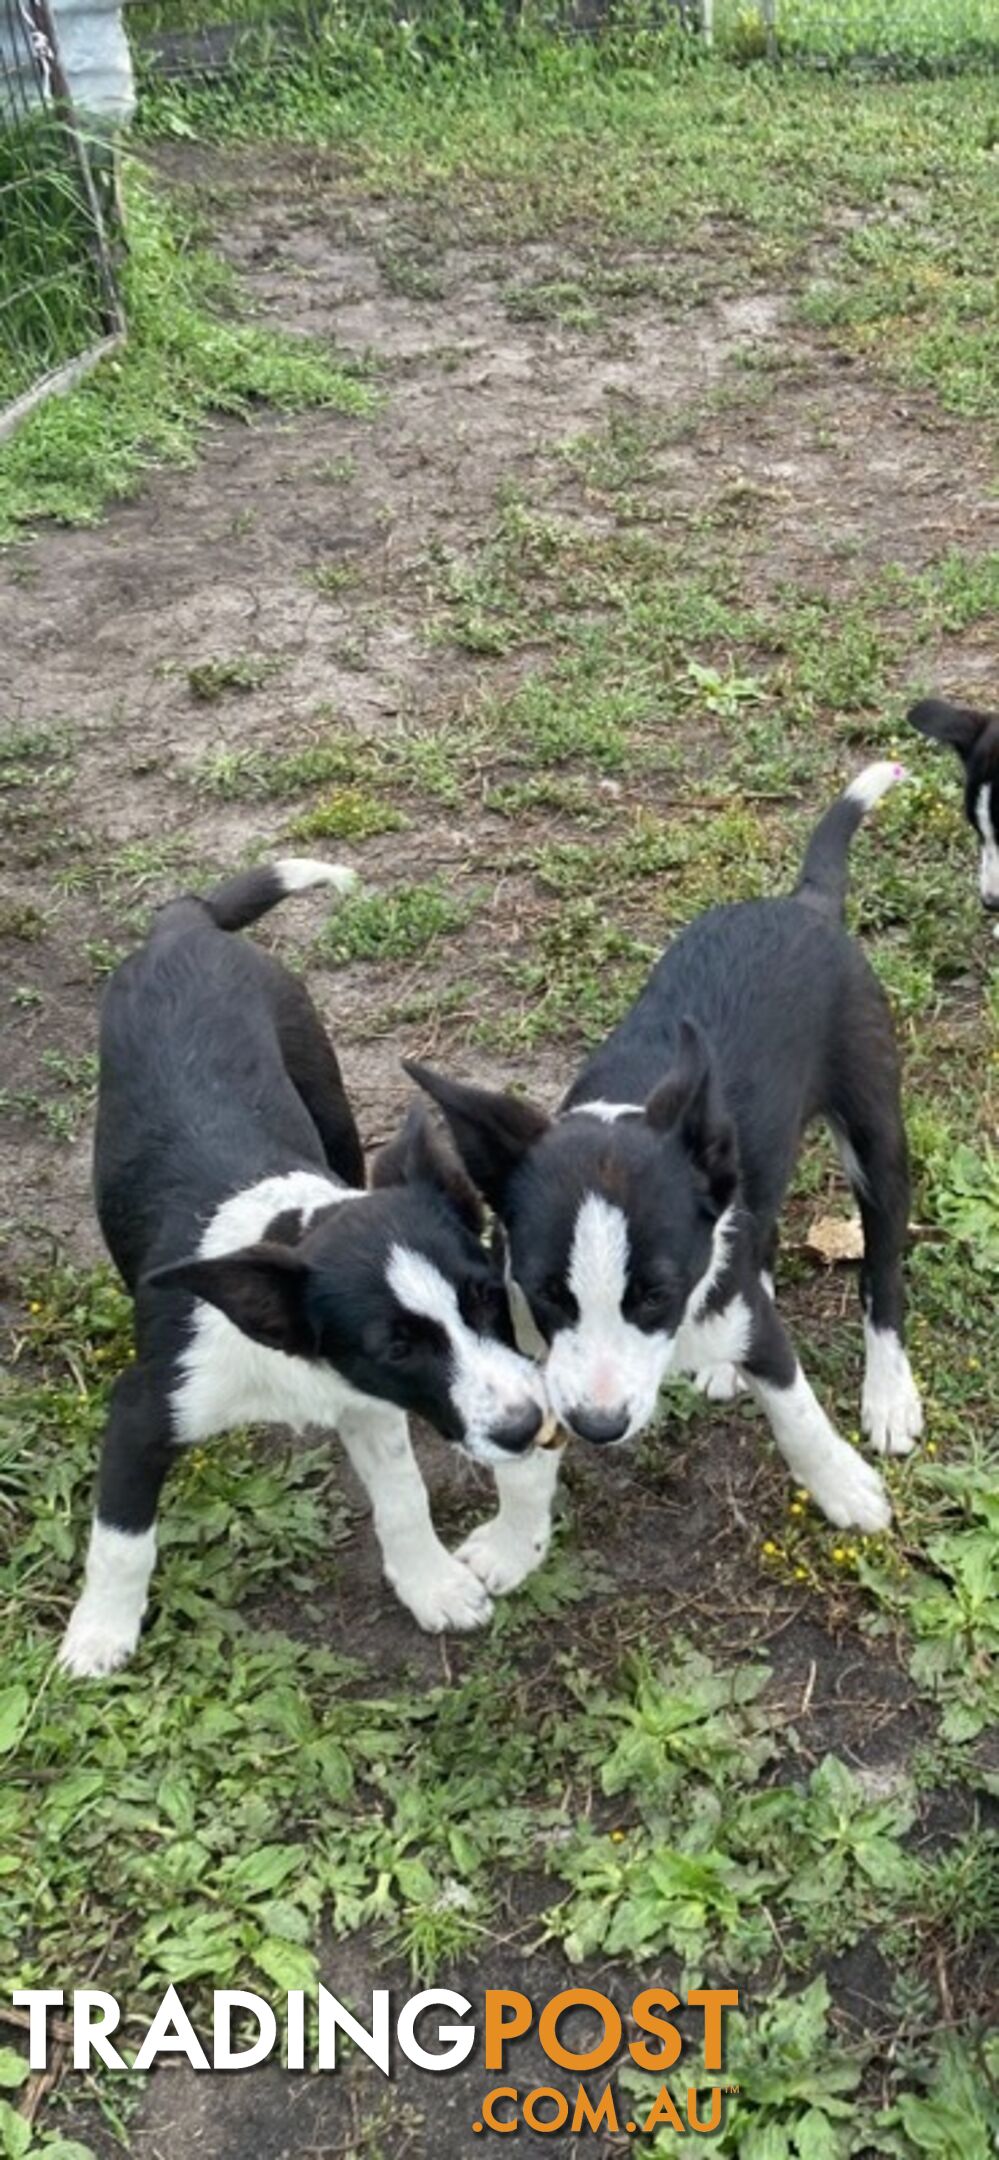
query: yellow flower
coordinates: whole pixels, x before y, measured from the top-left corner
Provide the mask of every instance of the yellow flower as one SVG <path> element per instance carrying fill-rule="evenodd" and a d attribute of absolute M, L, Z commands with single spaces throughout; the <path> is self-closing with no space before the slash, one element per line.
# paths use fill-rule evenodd
<path fill-rule="evenodd" d="M 622 1828 L 615 1828 L 610 1833 L 611 1842 L 618 1843 L 624 1841 L 626 1833 Z"/>
<path fill-rule="evenodd" d="M 794 1570 L 795 1579 L 801 1581 L 807 1580 L 808 1576 L 808 1569 L 802 1565 L 797 1565 Z"/>
<path fill-rule="evenodd" d="M 846 1560 L 847 1556 L 846 1550 L 840 1546 L 832 1548 L 832 1558 L 835 1563 L 841 1564 Z"/>
<path fill-rule="evenodd" d="M 937 1443 L 931 1439 L 926 1442 L 925 1451 L 928 1456 L 935 1456 L 937 1452 Z"/>
<path fill-rule="evenodd" d="M 39 1301 L 31 1301 L 29 1308 L 30 1312 L 37 1315 L 42 1309 Z"/>
<path fill-rule="evenodd" d="M 763 1543 L 762 1550 L 763 1554 L 769 1557 L 773 1557 L 777 1556 L 779 1548 L 773 1540 L 767 1540 Z"/>
<path fill-rule="evenodd" d="M 804 1504 L 796 1500 L 789 1503 L 788 1512 L 793 1516 L 800 1516 L 804 1514 Z"/>

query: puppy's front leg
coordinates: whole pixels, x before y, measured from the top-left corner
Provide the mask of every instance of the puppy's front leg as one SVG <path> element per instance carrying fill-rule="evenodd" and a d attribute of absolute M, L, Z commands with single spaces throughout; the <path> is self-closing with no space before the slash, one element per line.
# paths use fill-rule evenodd
<path fill-rule="evenodd" d="M 112 1391 L 83 1590 L 75 1606 L 59 1649 L 59 1663 L 76 1678 L 108 1675 L 126 1662 L 137 1645 L 156 1554 L 155 1519 L 160 1492 L 169 1468 L 178 1453 L 169 1436 L 166 1386 L 161 1376 L 136 1364 L 119 1377 Z"/>
<path fill-rule="evenodd" d="M 398 1597 L 426 1631 L 467 1630 L 484 1624 L 493 1610 L 486 1589 L 477 1576 L 441 1544 L 433 1527 L 426 1488 L 411 1446 L 406 1417 L 400 1411 L 372 1402 L 370 1409 L 344 1411 L 337 1429 L 354 1468 L 369 1496 L 386 1577 Z"/>
<path fill-rule="evenodd" d="M 809 1491 L 827 1518 L 840 1528 L 853 1527 L 869 1533 L 885 1529 L 891 1521 L 891 1506 L 881 1477 L 863 1457 L 838 1435 L 802 1372 L 789 1337 L 762 1286 L 753 1310 L 751 1341 L 740 1369 L 751 1392 L 766 1413 L 778 1447 L 794 1479 Z"/>
<path fill-rule="evenodd" d="M 554 1495 L 559 1473 L 560 1450 L 535 1449 L 524 1456 L 492 1465 L 500 1501 L 496 1516 L 473 1531 L 458 1550 L 458 1556 L 494 1595 L 514 1589 L 542 1563 L 550 1544 Z"/>

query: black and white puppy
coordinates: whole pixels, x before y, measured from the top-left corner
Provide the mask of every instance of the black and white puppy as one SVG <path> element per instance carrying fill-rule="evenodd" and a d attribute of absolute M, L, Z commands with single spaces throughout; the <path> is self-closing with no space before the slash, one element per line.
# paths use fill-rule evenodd
<path fill-rule="evenodd" d="M 434 1533 L 425 1488 L 409 1443 L 406 1412 L 419 1414 L 475 1458 L 521 1477 L 506 1514 L 536 1477 L 548 1492 L 555 1472 L 533 1445 L 547 1416 L 543 1382 L 536 1366 L 515 1351 L 502 1271 L 482 1247 L 480 1201 L 460 1164 L 418 1113 L 376 1166 L 376 1189 L 365 1193 L 363 1154 L 335 1055 L 304 986 L 267 952 L 234 935 L 288 894 L 324 883 L 342 891 L 354 876 L 334 865 L 292 859 L 237 876 L 206 898 L 182 897 L 161 910 L 145 944 L 111 978 L 102 1010 L 95 1172 L 97 1210 L 107 1246 L 135 1300 L 136 1360 L 113 1387 L 84 1586 L 62 1643 L 61 1662 L 77 1676 L 110 1672 L 128 1658 L 137 1641 L 155 1557 L 157 1503 L 166 1474 L 183 1448 L 246 1422 L 335 1427 L 369 1495 L 387 1578 L 423 1628 L 475 1627 L 489 1616 L 486 1577 L 501 1550 L 486 1524 L 469 1543 L 473 1564 L 444 1550 Z"/>
<path fill-rule="evenodd" d="M 981 844 L 979 884 L 983 906 L 990 911 L 999 911 L 999 716 L 929 698 L 911 707 L 908 720 L 924 737 L 952 746 L 962 761 L 965 773 L 965 805 L 967 818 Z M 999 924 L 993 934 L 999 937 Z"/>
<path fill-rule="evenodd" d="M 902 767 L 881 762 L 865 770 L 823 816 L 808 846 L 800 881 L 792 896 L 716 908 L 689 927 L 665 953 L 635 1006 L 585 1065 L 554 1119 L 527 1101 L 460 1083 L 413 1064 L 407 1070 L 440 1104 L 464 1162 L 504 1226 L 513 1289 L 537 1335 L 552 1412 L 573 1434 L 596 1443 L 628 1440 L 648 1424 L 667 1374 L 690 1371 L 729 1394 L 740 1379 L 764 1408 L 787 1466 L 832 1522 L 874 1533 L 888 1525 L 891 1510 L 881 1477 L 834 1429 L 806 1379 L 774 1306 L 772 1277 L 778 1215 L 805 1126 L 820 1116 L 831 1125 L 862 1214 L 866 1252 L 861 1278 L 866 1354 L 861 1422 L 879 1453 L 905 1454 L 920 1432 L 923 1412 L 903 1344 L 902 1254 L 907 1232 L 909 1183 L 896 1051 L 887 1001 L 865 957 L 843 927 L 848 845 L 865 812 L 902 776 Z"/>

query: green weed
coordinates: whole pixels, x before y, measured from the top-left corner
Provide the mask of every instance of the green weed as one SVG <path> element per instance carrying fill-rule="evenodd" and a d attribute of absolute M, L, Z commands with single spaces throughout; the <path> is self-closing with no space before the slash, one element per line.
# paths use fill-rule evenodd
<path fill-rule="evenodd" d="M 410 822 L 398 809 L 376 796 L 367 794 L 356 788 L 340 787 L 332 790 L 307 811 L 292 821 L 286 828 L 286 838 L 295 842 L 331 838 L 360 841 L 383 832 L 406 829 Z"/>
<path fill-rule="evenodd" d="M 442 938 L 464 928 L 474 908 L 474 897 L 458 900 L 436 883 L 401 887 L 385 893 L 349 896 L 316 941 L 317 955 L 335 964 L 359 960 L 397 961 L 418 955 Z"/>
<path fill-rule="evenodd" d="M 280 671 L 282 663 L 274 658 L 248 654 L 226 658 L 213 658 L 190 667 L 187 672 L 187 683 L 192 696 L 203 702 L 215 702 L 228 691 L 246 692 L 256 690 Z"/>

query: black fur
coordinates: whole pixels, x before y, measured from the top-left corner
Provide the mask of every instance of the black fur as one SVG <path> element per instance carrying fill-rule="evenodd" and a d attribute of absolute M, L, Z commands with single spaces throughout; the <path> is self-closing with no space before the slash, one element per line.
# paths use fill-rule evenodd
<path fill-rule="evenodd" d="M 673 1330 L 711 1258 L 711 1227 L 725 1208 L 735 1208 L 728 1260 L 707 1308 L 716 1310 L 740 1290 L 755 1315 L 746 1368 L 784 1385 L 794 1358 L 770 1301 L 756 1294 L 760 1269 L 773 1269 L 779 1213 L 804 1130 L 822 1116 L 847 1143 L 866 1242 L 860 1294 L 872 1323 L 902 1336 L 904 1311 L 901 1259 L 907 1231 L 909 1180 L 898 1062 L 888 1004 L 872 969 L 842 924 L 848 844 L 863 814 L 861 800 L 847 794 L 820 821 L 807 851 L 801 881 L 793 896 L 715 908 L 691 925 L 664 954 L 634 1006 L 584 1064 L 553 1121 L 531 1104 L 452 1081 L 417 1065 L 407 1068 L 441 1106 L 461 1155 L 506 1228 L 512 1270 L 547 1341 L 575 1318 L 566 1276 L 579 1202 L 590 1191 L 612 1200 L 626 1214 L 631 1268 L 624 1314 L 643 1330 Z M 599 1103 L 636 1105 L 636 1113 L 606 1123 L 585 1109 Z"/>
<path fill-rule="evenodd" d="M 144 946 L 121 965 L 107 986 L 102 1011 L 94 1181 L 98 1215 L 109 1251 L 135 1298 L 137 1362 L 114 1390 L 100 1473 L 99 1513 L 103 1522 L 135 1532 L 153 1522 L 160 1487 L 174 1457 L 172 1400 L 197 1298 L 217 1305 L 249 1338 L 270 1348 L 328 1361 L 354 1388 L 424 1416 L 448 1437 L 463 1438 L 447 1389 L 447 1361 L 438 1328 L 405 1312 L 386 1287 L 385 1268 L 391 1246 L 406 1243 L 432 1261 L 457 1290 L 462 1311 L 479 1332 L 511 1341 L 501 1274 L 480 1244 L 481 1210 L 465 1173 L 419 1113 L 376 1168 L 379 1191 L 364 1194 L 364 1158 L 336 1056 L 307 991 L 271 954 L 229 933 L 234 925 L 256 919 L 285 894 L 279 873 L 268 868 L 232 880 L 206 899 L 181 898 L 162 909 Z M 294 1207 L 275 1215 L 258 1246 L 214 1260 L 197 1254 L 202 1233 L 224 1201 L 270 1177 L 306 1169 L 358 1194 L 314 1213 L 307 1230 Z"/>
<path fill-rule="evenodd" d="M 908 715 L 909 722 L 923 737 L 951 746 L 956 752 L 965 768 L 965 815 L 981 844 L 983 837 L 979 819 L 984 801 L 993 839 L 999 844 L 999 714 L 993 714 L 928 698 L 913 706 Z M 983 905 L 992 912 L 999 911 L 999 894 L 998 890 L 983 893 Z"/>

